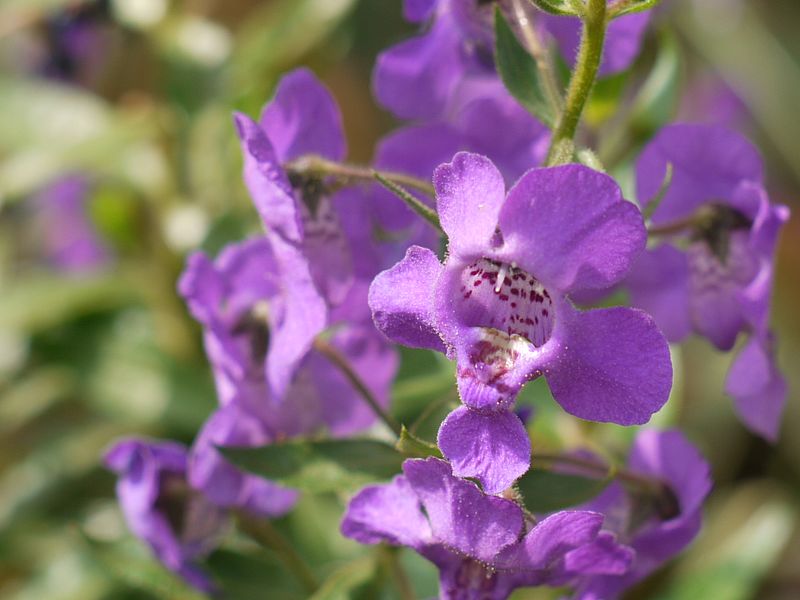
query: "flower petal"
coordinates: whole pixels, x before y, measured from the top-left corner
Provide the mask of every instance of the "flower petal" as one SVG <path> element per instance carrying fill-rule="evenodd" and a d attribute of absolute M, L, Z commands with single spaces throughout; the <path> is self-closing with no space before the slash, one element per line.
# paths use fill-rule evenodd
<path fill-rule="evenodd" d="M 788 392 L 787 383 L 777 368 L 769 350 L 770 342 L 753 335 L 742 349 L 731 366 L 725 384 L 725 391 L 734 398 L 736 411 L 744 423 L 751 429 L 770 441 L 775 442 L 778 436 L 781 418 Z"/>
<path fill-rule="evenodd" d="M 634 260 L 646 246 L 646 232 L 641 215 L 634 205 L 623 200 L 619 185 L 610 177 L 580 164 L 529 170 L 511 189 L 499 215 L 499 227 L 504 243 L 496 254 L 498 259 L 517 264 L 549 288 L 568 293 L 608 287 L 618 282 L 627 272 Z"/>
<path fill-rule="evenodd" d="M 460 152 L 453 157 L 452 162 L 441 165 L 434 172 L 433 179 L 437 200 L 437 210 L 443 228 L 448 236 L 448 245 L 451 253 L 466 255 L 481 251 L 488 247 L 497 227 L 498 215 L 505 198 L 505 184 L 501 174 L 490 160 L 484 156 L 465 152 Z"/>
<path fill-rule="evenodd" d="M 438 0 L 404 0 L 403 5 L 403 13 L 404 19 L 410 22 L 420 22 L 424 21 L 430 17 L 436 7 Z"/>
<path fill-rule="evenodd" d="M 330 93 L 308 68 L 300 68 L 292 71 L 281 78 L 274 97 L 264 108 L 260 120 L 260 124 L 270 140 L 281 163 L 309 154 L 319 155 L 332 160 L 343 160 L 346 154 L 346 146 L 341 115 L 337 105 Z"/>
<path fill-rule="evenodd" d="M 432 535 L 430 526 L 422 511 L 420 502 L 406 477 L 398 476 L 387 484 L 369 486 L 360 491 L 349 503 L 341 525 L 341 531 L 344 536 L 366 544 L 385 542 L 396 545 L 403 545 L 418 549 L 431 542 Z"/>
<path fill-rule="evenodd" d="M 530 468 L 531 446 L 527 431 L 517 415 L 510 411 L 480 412 L 462 406 L 454 409 L 441 425 L 438 436 L 438 443 L 445 457 L 451 462 L 454 475 L 458 477 L 476 477 L 480 482 L 486 493 L 497 494 L 508 488 Z"/>
<path fill-rule="evenodd" d="M 759 182 L 763 179 L 761 159 L 756 149 L 742 136 L 721 126 L 678 124 L 664 127 L 645 148 L 636 164 L 637 196 L 642 205 L 655 196 L 662 184 L 668 163 L 673 166 L 671 183 L 653 217 L 653 222 L 659 225 L 687 217 L 705 202 L 730 201 L 742 180 Z"/>
<path fill-rule="evenodd" d="M 442 114 L 454 88 L 465 70 L 464 61 L 461 54 L 461 38 L 456 26 L 448 19 L 437 19 L 429 31 L 423 35 L 400 43 L 381 53 L 377 58 L 374 73 L 373 85 L 378 101 L 402 119 L 432 120 Z"/>
<path fill-rule="evenodd" d="M 691 325 L 689 309 L 689 290 L 688 286 L 689 270 L 686 255 L 670 244 L 663 244 L 653 249 L 643 252 L 633 266 L 626 280 L 626 285 L 630 291 L 630 305 L 643 309 L 652 316 L 667 339 L 672 342 L 682 341 L 691 331 Z"/>
<path fill-rule="evenodd" d="M 411 347 L 432 349 L 444 352 L 445 348 L 434 326 L 433 305 L 435 284 L 442 270 L 442 266 L 435 254 L 430 250 L 413 245 L 407 252 L 403 260 L 390 269 L 381 273 L 374 279 L 369 291 L 369 303 L 376 327 L 392 341 Z"/>
<path fill-rule="evenodd" d="M 260 126 L 247 115 L 236 113 L 234 117 L 244 156 L 244 179 L 259 215 L 269 230 L 273 230 L 294 243 L 301 243 L 303 238 L 303 229 L 300 208 L 294 196 L 289 180 L 269 139 Z"/>
<path fill-rule="evenodd" d="M 425 510 L 435 539 L 449 547 L 477 560 L 489 562 L 505 547 L 515 542 L 523 529 L 523 517 L 521 509 L 514 502 L 485 494 L 473 483 L 453 476 L 447 463 L 438 458 L 406 460 L 403 466 L 406 477 Z"/>
<path fill-rule="evenodd" d="M 666 341 L 650 316 L 639 310 L 619 307 L 578 312 L 568 315 L 565 305 L 559 313 L 562 319 L 567 320 L 560 338 L 561 346 L 550 354 L 542 369 L 555 399 L 567 412 L 583 419 L 629 425 L 646 423 L 654 412 L 660 409 L 668 398 L 672 381 L 672 369 L 669 349 Z"/>

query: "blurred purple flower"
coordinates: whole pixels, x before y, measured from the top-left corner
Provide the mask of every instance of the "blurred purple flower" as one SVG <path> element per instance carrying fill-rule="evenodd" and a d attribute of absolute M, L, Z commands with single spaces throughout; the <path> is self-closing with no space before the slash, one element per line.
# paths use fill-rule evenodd
<path fill-rule="evenodd" d="M 581 312 L 574 308 L 567 296 L 581 291 L 608 288 L 621 280 L 644 247 L 646 233 L 637 207 L 623 200 L 619 187 L 610 177 L 578 164 L 528 171 L 506 195 L 502 175 L 486 157 L 461 152 L 434 173 L 439 218 L 450 242 L 444 266 L 431 250 L 412 246 L 402 261 L 373 280 L 369 300 L 376 326 L 391 340 L 409 346 L 445 351 L 458 363 L 458 386 L 463 404 L 442 423 L 438 444 L 459 476 L 477 477 L 489 493 L 501 492 L 530 467 L 530 443 L 525 429 L 511 409 L 522 384 L 544 374 L 555 399 L 570 413 L 585 419 L 629 425 L 646 422 L 668 399 L 672 373 L 667 343 L 649 316 L 641 311 L 622 307 Z"/>
<path fill-rule="evenodd" d="M 378 57 L 374 73 L 374 89 L 378 101 L 402 119 L 435 120 L 447 115 L 462 94 L 462 86 L 473 79 L 494 76 L 492 25 L 495 3 L 476 0 L 432 0 L 428 2 L 406 0 L 405 16 L 413 22 L 432 21 L 423 34 L 389 48 Z M 616 19 L 610 23 L 600 75 L 608 75 L 627 69 L 638 54 L 642 38 L 649 21 L 649 13 L 640 13 Z M 525 3 L 527 15 L 540 31 L 553 37 L 568 60 L 572 60 L 576 52 L 580 31 L 580 20 L 574 17 L 557 17 L 545 14 Z M 508 1 L 501 1 L 500 6 L 509 11 Z"/>
<path fill-rule="evenodd" d="M 40 229 L 43 248 L 46 258 L 52 266 L 61 272 L 79 274 L 97 270 L 107 265 L 111 259 L 110 251 L 100 238 L 89 218 L 87 211 L 87 203 L 89 192 L 89 185 L 85 178 L 78 175 L 70 175 L 58 179 L 43 190 L 34 200 L 37 224 Z"/>
<path fill-rule="evenodd" d="M 333 436 L 345 436 L 372 426 L 376 417 L 338 368 L 311 347 L 316 323 L 327 309 L 314 295 L 306 296 L 309 285 L 290 268 L 284 271 L 266 238 L 258 238 L 228 246 L 213 263 L 202 252 L 192 255 L 178 285 L 194 317 L 203 325 L 206 351 L 214 372 L 221 408 L 210 418 L 194 444 L 190 469 L 190 482 L 222 506 L 239 506 L 271 517 L 292 508 L 296 494 L 238 471 L 218 454 L 215 445 L 256 446 L 299 435 L 309 435 L 326 428 Z M 397 368 L 397 355 L 369 322 L 338 322 L 329 343 L 341 353 L 384 407 L 388 406 L 390 386 Z M 271 360 L 286 361 L 288 355 L 295 361 L 284 397 L 275 399 L 268 384 Z"/>
<path fill-rule="evenodd" d="M 627 281 L 633 304 L 651 313 L 670 341 L 680 341 L 693 331 L 705 337 L 720 350 L 732 349 L 740 332 L 748 332 L 753 338 L 743 351 L 749 360 L 736 359 L 728 379 L 727 390 L 734 397 L 739 415 L 750 428 L 769 439 L 775 439 L 785 398 L 785 384 L 773 364 L 769 316 L 775 246 L 781 227 L 790 215 L 786 206 L 770 204 L 763 185 L 762 162 L 756 150 L 743 136 L 719 126 L 679 124 L 664 128 L 645 148 L 637 164 L 637 194 L 643 204 L 655 195 L 663 180 L 668 163 L 672 164 L 673 174 L 669 189 L 652 217 L 653 228 L 666 232 L 658 239 L 663 242 L 647 251 L 634 266 Z"/>
<path fill-rule="evenodd" d="M 117 494 L 126 522 L 133 533 L 148 544 L 157 558 L 168 568 L 182 577 L 194 587 L 208 593 L 214 591 L 214 585 L 208 576 L 198 565 L 198 561 L 214 548 L 225 523 L 226 513 L 189 488 L 186 482 L 187 454 L 183 446 L 176 443 L 128 439 L 116 443 L 105 455 L 105 465 L 118 475 Z"/>
<path fill-rule="evenodd" d="M 629 492 L 619 483 L 613 483 L 598 497 L 580 508 L 602 513 L 606 516 L 603 528 L 616 534 L 621 542 L 630 546 L 636 553 L 629 572 L 619 575 L 596 575 L 582 578 L 574 600 L 611 600 L 620 596 L 624 590 L 645 578 L 685 548 L 697 535 L 701 527 L 703 503 L 711 488 L 710 467 L 697 450 L 679 431 L 663 431 L 647 430 L 638 433 L 628 460 L 628 468 L 632 473 L 663 481 L 665 487 L 655 496 L 639 495 Z"/>
<path fill-rule="evenodd" d="M 438 567 L 440 572 L 440 598 L 448 599 L 504 600 L 515 588 L 542 585 L 562 586 L 582 575 L 621 574 L 625 572 L 632 558 L 630 550 L 616 543 L 612 534 L 600 532 L 603 516 L 599 513 L 584 511 L 566 511 L 555 514 L 537 523 L 530 522 L 519 505 L 510 500 L 484 494 L 474 483 L 454 477 L 448 464 L 435 458 L 406 460 L 403 466 L 404 474 L 387 484 L 371 486 L 362 490 L 349 503 L 341 528 L 343 535 L 369 545 L 381 542 L 411 547 Z"/>

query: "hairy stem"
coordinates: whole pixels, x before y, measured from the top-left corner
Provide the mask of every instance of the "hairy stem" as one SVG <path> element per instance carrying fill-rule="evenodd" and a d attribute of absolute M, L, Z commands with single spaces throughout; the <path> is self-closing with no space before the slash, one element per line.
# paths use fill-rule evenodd
<path fill-rule="evenodd" d="M 329 360 L 333 365 L 337 367 L 359 393 L 373 411 L 396 435 L 399 439 L 402 430 L 401 425 L 388 413 L 383 409 L 373 394 L 352 367 L 344 356 L 330 343 L 318 337 L 314 342 L 314 348 Z"/>
<path fill-rule="evenodd" d="M 585 106 L 590 96 L 601 63 L 607 23 L 606 16 L 606 0 L 588 0 L 583 22 L 582 37 L 575 68 L 572 74 L 567 92 L 565 106 L 554 129 L 546 164 L 550 166 L 570 161 L 563 149 L 572 144 Z"/>
<path fill-rule="evenodd" d="M 661 480 L 641 475 L 619 468 L 614 469 L 592 459 L 560 454 L 540 454 L 534 456 L 534 462 L 541 461 L 552 467 L 563 466 L 578 468 L 601 478 L 611 476 L 632 488 L 650 494 L 659 493 L 666 487 Z"/>
<path fill-rule="evenodd" d="M 319 588 L 319 583 L 311 569 L 286 538 L 266 519 L 257 519 L 243 512 L 237 512 L 237 520 L 241 531 L 263 546 L 272 550 L 303 586 L 310 595 Z"/>
<path fill-rule="evenodd" d="M 377 172 L 385 179 L 395 184 L 417 190 L 431 197 L 435 197 L 435 192 L 431 183 L 415 177 L 401 173 L 377 171 L 371 168 L 335 162 L 318 156 L 308 156 L 301 157 L 283 165 L 287 172 L 302 175 L 322 177 L 331 176 L 345 180 L 371 183 L 375 181 L 375 173 Z"/>

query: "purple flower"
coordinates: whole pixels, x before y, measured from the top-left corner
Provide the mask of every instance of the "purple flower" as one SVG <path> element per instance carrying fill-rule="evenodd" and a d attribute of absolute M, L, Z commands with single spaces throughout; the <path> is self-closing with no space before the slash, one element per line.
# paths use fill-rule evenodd
<path fill-rule="evenodd" d="M 213 263 L 203 253 L 192 254 L 179 285 L 193 315 L 204 327 L 205 347 L 214 372 L 221 407 L 207 422 L 193 446 L 189 472 L 190 483 L 221 506 L 237 506 L 258 514 L 276 516 L 289 510 L 294 504 L 296 493 L 239 471 L 222 458 L 216 449 L 216 445 L 257 446 L 296 436 L 313 434 L 325 429 L 333 436 L 346 436 L 374 424 L 375 416 L 346 378 L 328 359 L 310 348 L 313 336 L 308 337 L 307 347 L 300 353 L 284 398 L 275 399 L 267 382 L 271 352 L 280 355 L 327 311 L 322 302 L 311 302 L 303 295 L 308 288 L 292 271 L 283 272 L 266 238 L 258 238 L 227 247 Z M 338 322 L 329 343 L 346 358 L 355 371 L 384 406 L 389 403 L 389 389 L 397 367 L 397 355 L 369 322 Z"/>
<path fill-rule="evenodd" d="M 411 547 L 438 567 L 440 572 L 440 598 L 448 599 L 504 600 L 517 587 L 544 585 L 561 586 L 584 574 L 623 574 L 631 560 L 630 550 L 616 543 L 612 535 L 599 532 L 604 518 L 601 514 L 587 511 L 568 511 L 555 514 L 537 523 L 531 522 L 519 505 L 510 500 L 484 494 L 474 483 L 454 477 L 448 464 L 435 458 L 406 460 L 403 466 L 404 474 L 387 484 L 371 486 L 362 490 L 349 503 L 341 528 L 344 535 L 367 545 L 382 542 Z"/>
<path fill-rule="evenodd" d="M 376 325 L 389 338 L 404 345 L 445 351 L 458 362 L 458 389 L 464 405 L 449 415 L 439 431 L 439 445 L 458 476 L 477 477 L 489 494 L 502 491 L 529 468 L 530 444 L 525 428 L 510 409 L 522 384 L 544 374 L 555 399 L 570 413 L 586 419 L 629 425 L 646 422 L 666 401 L 671 385 L 671 365 L 667 344 L 650 317 L 639 310 L 624 308 L 577 311 L 567 297 L 572 294 L 612 286 L 623 277 L 645 244 L 645 232 L 641 215 L 634 205 L 623 200 L 618 186 L 611 178 L 578 164 L 528 171 L 506 195 L 502 175 L 487 158 L 462 152 L 434 172 L 438 214 L 450 241 L 444 266 L 432 251 L 414 246 L 401 262 L 377 276 L 370 290 L 370 305 Z"/>
<path fill-rule="evenodd" d="M 110 250 L 101 240 L 87 213 L 87 201 L 89 193 L 89 184 L 83 177 L 73 175 L 58 179 L 42 191 L 34 200 L 37 223 L 40 228 L 46 257 L 53 267 L 65 273 L 79 274 L 94 271 L 107 265 L 111 258 Z"/>
<path fill-rule="evenodd" d="M 681 125 L 664 128 L 644 150 L 637 164 L 637 193 L 643 204 L 654 196 L 664 177 L 667 163 L 673 164 L 671 186 L 653 216 L 652 223 L 660 243 L 645 253 L 633 268 L 627 282 L 633 304 L 651 312 L 670 341 L 680 341 L 693 331 L 705 337 L 720 350 L 731 350 L 740 332 L 749 332 L 753 338 L 743 351 L 751 360 L 736 360 L 726 388 L 735 399 L 738 412 L 748 426 L 770 440 L 776 437 L 786 388 L 772 362 L 772 343 L 768 324 L 775 245 L 781 228 L 790 213 L 785 206 L 771 204 L 764 189 L 761 160 L 756 150 L 741 136 L 720 126 Z"/>
<path fill-rule="evenodd" d="M 606 514 L 604 527 L 615 533 L 621 542 L 630 545 L 635 551 L 635 558 L 628 573 L 620 575 L 602 575 L 583 578 L 576 594 L 576 600 L 610 600 L 619 596 L 624 590 L 645 578 L 687 546 L 697 535 L 701 527 L 703 503 L 711 487 L 709 466 L 696 449 L 679 431 L 663 431 L 647 430 L 637 435 L 628 460 L 628 470 L 634 474 L 662 481 L 665 487 L 651 496 L 630 493 L 620 483 L 613 483 L 597 498 L 581 508 Z"/>
<path fill-rule="evenodd" d="M 377 59 L 374 75 L 375 94 L 379 102 L 400 118 L 430 120 L 443 118 L 463 94 L 463 85 L 475 78 L 479 79 L 495 75 L 493 57 L 493 18 L 495 3 L 476 0 L 434 0 L 427 2 L 406 0 L 405 15 L 411 21 L 418 22 L 430 20 L 431 24 L 422 35 L 400 43 L 383 52 Z M 615 19 L 609 26 L 603 63 L 600 70 L 601 75 L 609 75 L 628 68 L 638 54 L 643 34 L 649 21 L 649 14 L 643 13 Z M 556 17 L 542 13 L 527 5 L 524 10 L 540 31 L 553 36 L 568 60 L 575 55 L 580 34 L 580 20 L 572 17 Z M 501 1 L 500 6 L 511 13 L 509 2 Z"/>
<path fill-rule="evenodd" d="M 130 439 L 117 442 L 105 455 L 105 464 L 118 475 L 117 494 L 126 522 L 133 533 L 148 544 L 157 558 L 168 568 L 202 591 L 209 592 L 214 591 L 214 585 L 197 563 L 214 548 L 224 524 L 226 513 L 189 488 L 186 482 L 187 453 L 182 445 L 171 442 L 160 442 Z"/>
<path fill-rule="evenodd" d="M 305 259 L 318 295 L 331 306 L 341 303 L 352 284 L 352 269 L 350 247 L 340 225 L 340 219 L 325 181 L 314 178 L 290 177 L 282 165 L 303 156 L 313 155 L 336 161 L 343 160 L 346 150 L 340 114 L 332 97 L 308 69 L 298 69 L 283 77 L 279 83 L 275 96 L 264 108 L 259 123 L 240 113 L 234 116 L 244 155 L 244 178 L 256 207 L 267 229 L 267 236 L 276 255 L 301 255 Z M 288 260 L 297 263 L 299 258 L 291 256 Z M 357 204 L 348 209 L 358 210 Z"/>

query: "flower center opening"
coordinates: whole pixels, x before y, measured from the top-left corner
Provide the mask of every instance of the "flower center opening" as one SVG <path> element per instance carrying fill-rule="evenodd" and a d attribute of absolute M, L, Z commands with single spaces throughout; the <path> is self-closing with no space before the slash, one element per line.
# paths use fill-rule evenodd
<path fill-rule="evenodd" d="M 548 290 L 535 278 L 512 263 L 508 264 L 485 258 L 481 258 L 467 266 L 461 273 L 461 316 L 467 321 L 467 325 L 494 329 L 510 338 L 506 344 L 499 344 L 497 339 L 491 340 L 493 347 L 508 346 L 512 351 L 521 338 L 539 348 L 549 340 L 555 324 L 555 311 L 554 302 Z"/>
<path fill-rule="evenodd" d="M 693 228 L 690 237 L 691 243 L 700 242 L 704 243 L 721 264 L 725 264 L 730 256 L 732 241 L 737 232 L 745 232 L 752 227 L 752 221 L 739 211 L 725 204 L 719 203 L 713 203 L 704 207 L 702 214 Z"/>
<path fill-rule="evenodd" d="M 264 378 L 264 363 L 269 348 L 270 338 L 268 319 L 268 308 L 265 302 L 257 302 L 251 309 L 244 312 L 232 327 L 231 332 L 247 361 L 249 377 L 259 380 Z"/>

